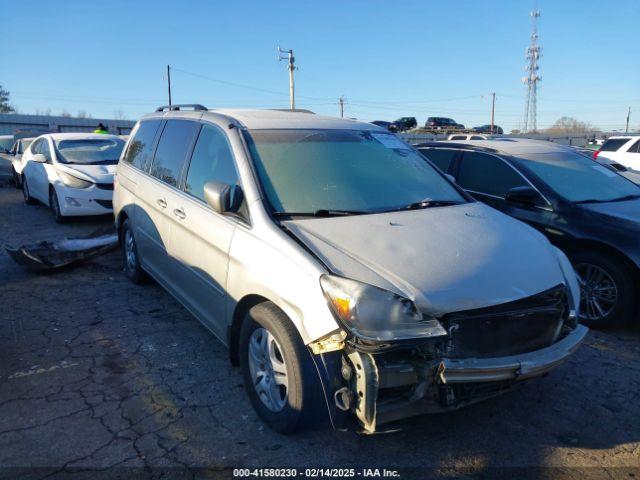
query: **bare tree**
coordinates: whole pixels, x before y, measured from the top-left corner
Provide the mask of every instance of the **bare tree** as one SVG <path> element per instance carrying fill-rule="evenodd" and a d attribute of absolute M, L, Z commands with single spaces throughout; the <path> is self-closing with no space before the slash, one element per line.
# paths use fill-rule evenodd
<path fill-rule="evenodd" d="M 62 117 L 70 118 L 72 116 L 67 110 L 63 110 L 60 114 L 61 118 Z"/>
<path fill-rule="evenodd" d="M 600 130 L 587 122 L 580 121 L 573 117 L 563 116 L 555 122 L 548 129 L 544 130 L 544 133 L 551 134 L 582 134 Z"/>
<path fill-rule="evenodd" d="M 127 116 L 126 115 L 122 109 L 116 109 L 113 111 L 113 115 L 114 119 L 121 120 L 127 120 Z"/>
<path fill-rule="evenodd" d="M 9 91 L 3 89 L 0 84 L 0 113 L 11 113 L 16 112 L 14 108 L 10 103 L 9 99 L 10 93 Z"/>
<path fill-rule="evenodd" d="M 80 110 L 77 115 L 77 118 L 88 119 L 88 118 L 92 118 L 92 115 L 84 110 Z"/>

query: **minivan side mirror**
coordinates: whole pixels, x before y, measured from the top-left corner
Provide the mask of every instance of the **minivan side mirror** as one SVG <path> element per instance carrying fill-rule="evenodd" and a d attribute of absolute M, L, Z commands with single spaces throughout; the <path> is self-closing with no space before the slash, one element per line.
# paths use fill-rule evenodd
<path fill-rule="evenodd" d="M 204 186 L 204 194 L 206 202 L 210 205 L 213 210 L 218 213 L 234 212 L 237 210 L 242 199 L 242 193 L 240 187 L 236 185 L 231 185 L 220 182 L 207 182 Z"/>
<path fill-rule="evenodd" d="M 47 163 L 47 157 L 46 159 L 45 155 L 41 154 L 37 153 L 39 154 L 34 154 L 32 158 L 33 161 L 39 163 Z"/>
<path fill-rule="evenodd" d="M 504 198 L 509 202 L 523 205 L 532 206 L 539 205 L 541 200 L 539 194 L 533 187 L 529 186 L 522 186 L 518 187 L 515 187 L 508 190 Z"/>

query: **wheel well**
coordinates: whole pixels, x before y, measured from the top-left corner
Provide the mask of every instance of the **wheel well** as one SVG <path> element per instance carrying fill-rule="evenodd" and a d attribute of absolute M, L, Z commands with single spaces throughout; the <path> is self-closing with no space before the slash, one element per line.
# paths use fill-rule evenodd
<path fill-rule="evenodd" d="M 570 258 L 572 254 L 589 251 L 595 251 L 612 256 L 625 265 L 636 277 L 640 276 L 640 268 L 626 255 L 624 253 L 613 247 L 599 242 L 587 240 L 579 240 L 572 243 L 567 250 L 567 254 Z"/>
<path fill-rule="evenodd" d="M 248 311 L 256 305 L 270 300 L 260 295 L 251 294 L 244 297 L 237 303 L 233 314 L 232 323 L 229 329 L 228 337 L 229 343 L 229 354 L 231 363 L 236 366 L 239 365 L 239 345 L 241 325 Z"/>

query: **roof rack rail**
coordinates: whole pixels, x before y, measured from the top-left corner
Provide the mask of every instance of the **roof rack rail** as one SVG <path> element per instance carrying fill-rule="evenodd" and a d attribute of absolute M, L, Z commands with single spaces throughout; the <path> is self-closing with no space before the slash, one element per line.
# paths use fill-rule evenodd
<path fill-rule="evenodd" d="M 169 105 L 160 106 L 155 110 L 156 112 L 169 111 L 179 111 L 186 108 L 190 108 L 195 111 L 205 111 L 209 110 L 204 106 L 199 104 L 175 104 Z"/>

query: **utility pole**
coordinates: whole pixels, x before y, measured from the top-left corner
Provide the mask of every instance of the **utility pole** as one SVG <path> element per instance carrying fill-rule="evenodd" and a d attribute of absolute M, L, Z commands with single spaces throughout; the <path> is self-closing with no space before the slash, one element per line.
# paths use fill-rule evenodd
<path fill-rule="evenodd" d="M 530 13 L 532 20 L 531 44 L 526 50 L 527 67 L 526 65 L 527 75 L 523 77 L 523 81 L 527 86 L 527 91 L 523 127 L 523 133 L 530 131 L 537 132 L 537 93 L 538 83 L 542 80 L 538 73 L 539 67 L 538 62 L 541 56 L 542 47 L 538 45 L 538 39 L 537 20 L 540 16 L 540 10 L 535 10 Z"/>
<path fill-rule="evenodd" d="M 278 47 L 278 57 L 279 61 L 286 60 L 288 61 L 289 78 L 290 88 L 290 109 L 295 111 L 295 100 L 294 77 L 295 63 L 295 59 L 293 54 L 293 50 L 284 50 Z"/>
<path fill-rule="evenodd" d="M 339 97 L 340 114 L 341 118 L 344 118 L 344 105 L 345 101 L 344 96 Z"/>
<path fill-rule="evenodd" d="M 625 133 L 628 133 L 629 125 L 630 115 L 631 111 L 631 107 L 628 107 L 628 111 L 626 119 L 626 126 Z"/>
<path fill-rule="evenodd" d="M 170 65 L 167 65 L 167 70 L 168 90 L 168 104 L 170 108 L 172 104 L 171 91 L 171 84 L 170 69 Z"/>
<path fill-rule="evenodd" d="M 492 94 L 492 99 L 491 118 L 491 122 L 490 133 L 493 134 L 494 132 L 494 123 L 495 103 L 495 99 L 496 95 L 494 91 Z"/>

